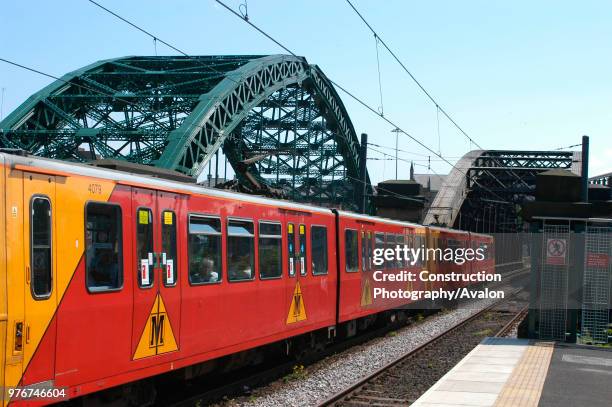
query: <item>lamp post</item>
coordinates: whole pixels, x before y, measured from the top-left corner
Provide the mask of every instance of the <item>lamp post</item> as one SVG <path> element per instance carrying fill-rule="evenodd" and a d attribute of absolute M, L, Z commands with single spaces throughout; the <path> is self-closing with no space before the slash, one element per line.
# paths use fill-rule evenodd
<path fill-rule="evenodd" d="M 399 134 L 401 131 L 401 129 L 397 128 L 391 131 L 395 133 L 395 142 L 396 140 L 395 147 L 395 179 L 398 180 L 398 140 Z"/>

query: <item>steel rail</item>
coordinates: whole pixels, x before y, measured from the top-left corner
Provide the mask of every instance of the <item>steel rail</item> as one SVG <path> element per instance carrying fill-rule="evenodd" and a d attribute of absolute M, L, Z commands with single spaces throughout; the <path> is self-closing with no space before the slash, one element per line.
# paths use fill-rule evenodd
<path fill-rule="evenodd" d="M 346 399 L 349 396 L 357 392 L 367 384 L 398 364 L 413 357 L 425 349 L 431 346 L 441 339 L 485 314 L 500 304 L 517 295 L 524 288 L 520 288 L 513 291 L 508 298 L 503 298 L 493 303 L 479 311 L 464 319 L 447 330 L 437 335 L 429 341 L 425 342 L 414 349 L 396 358 L 390 362 L 371 373 L 363 377 L 353 384 L 328 398 L 318 404 L 319 407 L 334 406 Z"/>
<path fill-rule="evenodd" d="M 529 309 L 529 305 L 526 305 L 505 325 L 495 334 L 495 337 L 502 337 L 506 336 L 509 331 L 515 326 L 521 323 L 527 314 Z"/>
<path fill-rule="evenodd" d="M 392 330 L 393 326 L 387 326 L 363 333 L 355 337 L 339 342 L 319 353 L 307 356 L 301 360 L 291 360 L 275 366 L 271 366 L 254 374 L 239 378 L 221 386 L 208 389 L 200 393 L 190 395 L 181 400 L 164 400 L 169 406 L 180 407 L 197 405 L 212 400 L 218 400 L 228 395 L 237 395 L 241 393 L 236 389 L 254 388 L 261 384 L 275 380 L 291 372 L 293 367 L 297 364 L 308 366 L 326 357 L 343 351 L 367 342 Z M 468 323 L 493 307 L 507 299 L 501 299 L 469 317 L 452 328 L 453 330 Z M 513 270 L 507 273 L 503 277 L 514 279 L 524 274 L 530 267 Z M 420 349 L 425 347 L 451 331 L 446 331 L 430 341 L 421 345 L 412 351 L 413 356 Z M 509 294 L 511 298 L 523 289 L 518 289 Z M 503 283 L 493 284 L 493 287 L 499 287 Z"/>

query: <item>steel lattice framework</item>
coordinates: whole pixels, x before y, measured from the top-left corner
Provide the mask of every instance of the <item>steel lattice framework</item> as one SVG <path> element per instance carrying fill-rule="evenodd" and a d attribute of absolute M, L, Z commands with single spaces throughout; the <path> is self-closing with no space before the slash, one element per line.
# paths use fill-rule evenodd
<path fill-rule="evenodd" d="M 567 169 L 580 175 L 581 152 L 568 151 L 524 151 L 474 150 L 465 155 L 446 178 L 427 214 L 425 220 L 426 225 L 438 223 L 453 227 L 477 232 L 494 233 L 516 232 L 522 225 L 519 212 L 521 204 L 534 199 L 536 179 L 536 174 L 555 168 Z"/>
<path fill-rule="evenodd" d="M 264 56 L 128 57 L 101 61 L 69 73 L 33 95 L 0 123 L 0 147 L 22 149 L 39 156 L 84 162 L 104 158 L 117 159 L 175 170 L 197 177 L 221 150 L 236 172 L 239 183 L 257 192 L 272 191 L 295 200 L 356 208 L 359 179 L 359 142 L 344 105 L 330 82 L 316 65 L 309 65 L 304 58 L 284 55 Z"/>

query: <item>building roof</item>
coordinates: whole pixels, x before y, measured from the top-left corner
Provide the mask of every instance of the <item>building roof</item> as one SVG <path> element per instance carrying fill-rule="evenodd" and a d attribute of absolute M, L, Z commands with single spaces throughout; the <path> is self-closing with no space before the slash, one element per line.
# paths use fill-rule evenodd
<path fill-rule="evenodd" d="M 429 179 L 431 183 L 431 191 L 438 191 L 444 181 L 445 175 L 429 174 L 414 174 L 415 181 L 422 185 L 425 189 L 428 184 Z"/>

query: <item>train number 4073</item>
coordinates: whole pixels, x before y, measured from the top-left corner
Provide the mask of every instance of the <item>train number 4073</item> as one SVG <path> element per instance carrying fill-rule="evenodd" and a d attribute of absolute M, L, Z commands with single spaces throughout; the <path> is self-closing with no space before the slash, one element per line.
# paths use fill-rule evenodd
<path fill-rule="evenodd" d="M 88 187 L 88 191 L 92 194 L 101 194 L 102 192 L 102 188 L 101 184 L 94 183 L 90 183 Z"/>

